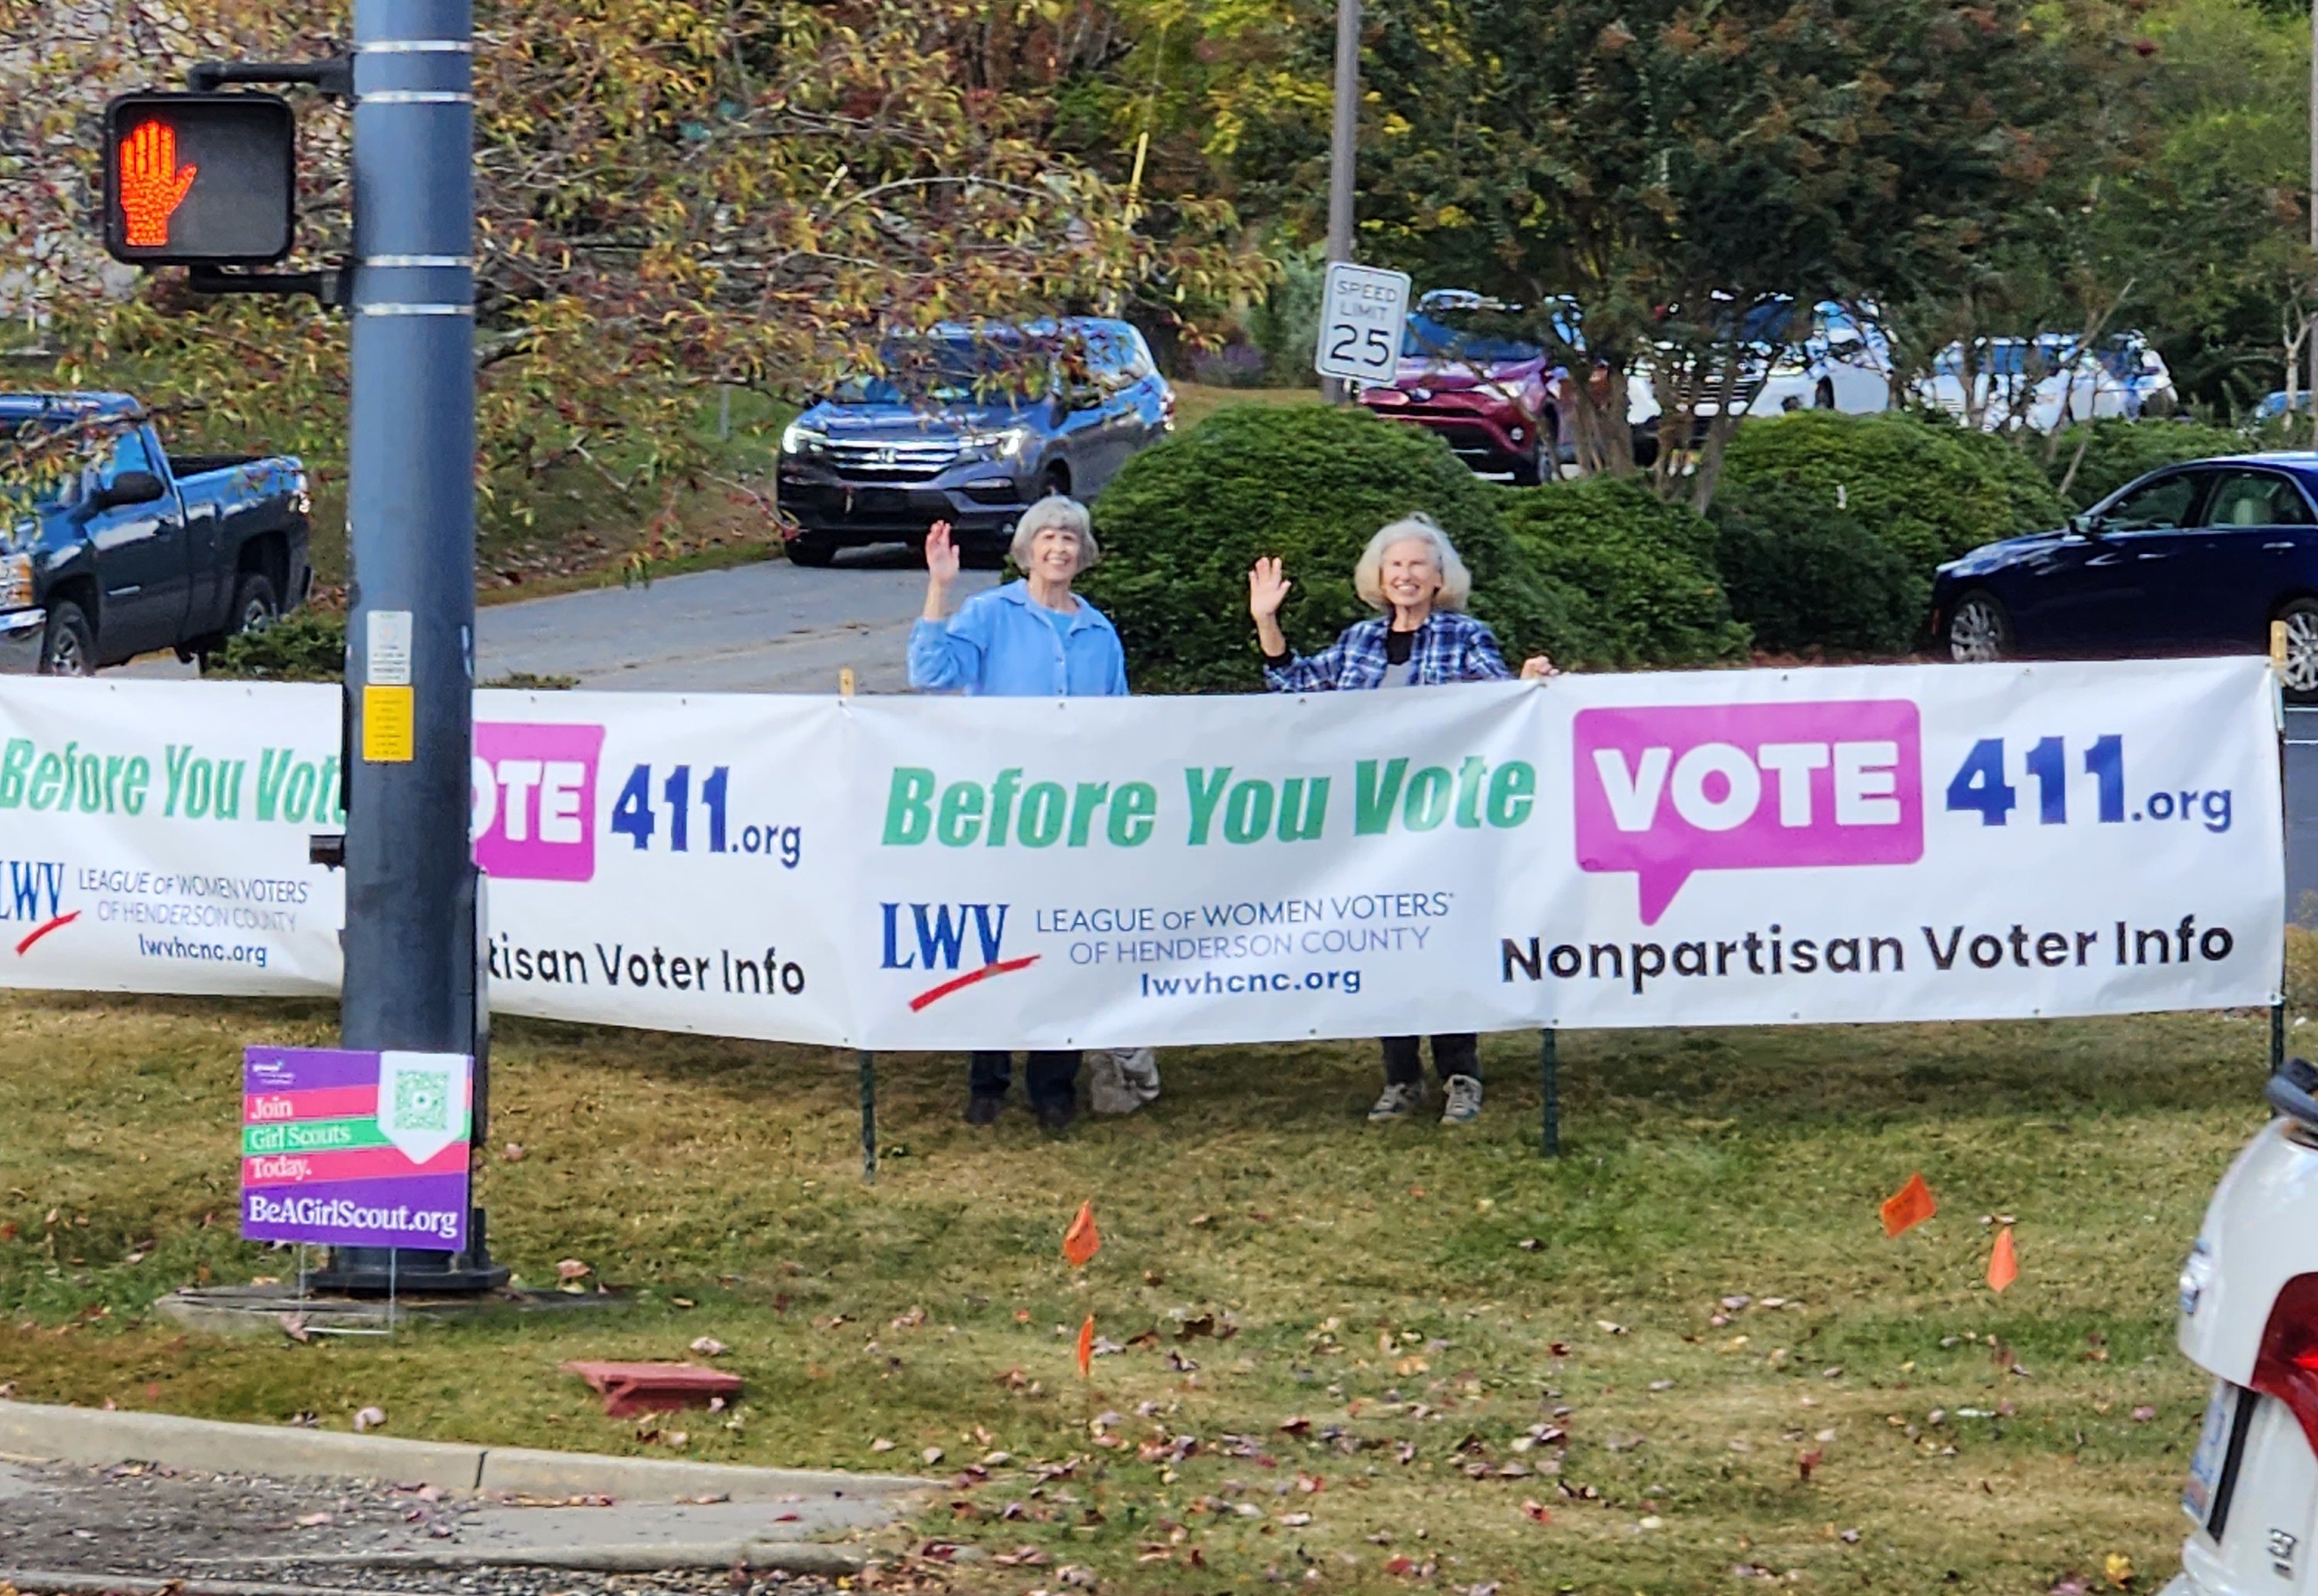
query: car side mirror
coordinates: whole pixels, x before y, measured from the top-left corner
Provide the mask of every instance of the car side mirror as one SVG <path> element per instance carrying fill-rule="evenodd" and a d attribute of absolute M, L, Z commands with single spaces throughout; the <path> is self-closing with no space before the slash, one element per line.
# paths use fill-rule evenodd
<path fill-rule="evenodd" d="M 131 471 L 123 472 L 100 486 L 94 498 L 93 509 L 99 510 L 148 503 L 161 498 L 165 490 L 160 480 L 149 471 Z"/>
<path fill-rule="evenodd" d="M 2101 516 L 2087 512 L 2071 516 L 2067 523 L 2067 529 L 2071 533 L 2090 540 L 2099 540 L 2106 529 L 2106 524 Z"/>

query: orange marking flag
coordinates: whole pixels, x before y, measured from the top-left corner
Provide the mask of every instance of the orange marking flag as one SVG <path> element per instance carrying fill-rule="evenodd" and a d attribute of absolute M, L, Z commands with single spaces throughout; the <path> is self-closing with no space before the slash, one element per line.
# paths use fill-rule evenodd
<path fill-rule="evenodd" d="M 1063 1256 L 1074 1267 L 1084 1268 L 1097 1254 L 1102 1245 L 1090 1200 L 1084 1203 L 1065 1231 L 1062 1244 Z"/>
<path fill-rule="evenodd" d="M 2012 1227 L 2008 1225 L 2000 1230 L 1994 1245 L 1988 1270 L 1988 1284 L 1992 1290 L 2000 1294 L 2015 1282 L 2019 1273 Z"/>
<path fill-rule="evenodd" d="M 1091 1377 L 1091 1364 L 1094 1342 L 1095 1319 L 1091 1314 L 1083 1322 L 1078 1335 L 1076 1349 L 1077 1364 L 1083 1377 Z"/>
<path fill-rule="evenodd" d="M 1899 1192 L 1881 1205 L 1881 1218 L 1888 1238 L 1895 1238 L 1923 1221 L 1934 1216 L 1937 1210 L 1936 1198 L 1919 1172 L 1915 1172 Z"/>

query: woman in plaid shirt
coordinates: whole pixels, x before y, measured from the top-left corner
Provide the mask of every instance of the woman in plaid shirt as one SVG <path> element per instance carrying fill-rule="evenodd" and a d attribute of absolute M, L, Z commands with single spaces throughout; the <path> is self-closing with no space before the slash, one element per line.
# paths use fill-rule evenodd
<path fill-rule="evenodd" d="M 1278 623 L 1278 613 L 1290 585 L 1277 558 L 1259 559 L 1250 573 L 1250 608 L 1265 657 L 1265 678 L 1271 690 L 1288 692 L 1396 688 L 1511 678 L 1488 625 L 1462 613 L 1470 593 L 1471 576 L 1442 530 L 1426 516 L 1414 515 L 1381 528 L 1370 542 L 1354 568 L 1354 590 L 1380 614 L 1348 627 L 1332 646 L 1311 657 L 1294 656 Z M 1477 1119 L 1483 1101 L 1476 1035 L 1468 1033 L 1433 1036 L 1433 1059 L 1445 1088 L 1444 1125 L 1466 1125 Z M 1386 1087 L 1368 1117 L 1376 1125 L 1404 1119 L 1424 1102 L 1424 1090 L 1417 1036 L 1382 1038 Z M 1550 659 L 1541 654 L 1524 660 L 1520 677 L 1542 680 L 1557 673 Z"/>

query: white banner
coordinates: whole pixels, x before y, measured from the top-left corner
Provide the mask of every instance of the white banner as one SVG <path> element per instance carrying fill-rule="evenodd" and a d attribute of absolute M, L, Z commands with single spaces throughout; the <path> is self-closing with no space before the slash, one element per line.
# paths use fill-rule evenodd
<path fill-rule="evenodd" d="M 882 1049 L 1248 1042 L 1478 1029 L 2017 1018 L 2266 1004 L 2283 959 L 2283 844 L 2272 685 L 2260 659 L 1632 675 L 1344 695 L 1105 700 L 894 699 L 489 692 L 478 695 L 473 835 L 490 887 L 492 1003 L 502 1013 Z M 304 862 L 308 833 L 337 828 L 337 694 L 330 687 L 0 680 L 0 984 L 195 993 L 334 991 L 343 895 L 337 876 Z"/>

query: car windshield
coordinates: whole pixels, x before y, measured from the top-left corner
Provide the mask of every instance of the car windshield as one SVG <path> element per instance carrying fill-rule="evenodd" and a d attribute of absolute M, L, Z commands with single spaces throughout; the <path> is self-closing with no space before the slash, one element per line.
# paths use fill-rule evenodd
<path fill-rule="evenodd" d="M 890 340 L 881 353 L 885 372 L 844 378 L 831 392 L 840 404 L 910 405 L 929 402 L 949 404 L 1019 401 L 1041 395 L 1048 385 L 1049 354 L 1042 346 L 1016 336 L 977 339 L 965 336 Z"/>
<path fill-rule="evenodd" d="M 111 428 L 85 426 L 85 417 L 67 411 L 51 411 L 30 417 L 0 417 L 0 503 L 42 505 L 69 503 L 78 496 L 85 471 Z"/>
<path fill-rule="evenodd" d="M 1407 317 L 1401 350 L 1403 357 L 1485 365 L 1523 363 L 1542 358 L 1541 347 L 1510 336 L 1504 329 L 1487 327 L 1485 316 L 1448 311 L 1419 312 Z"/>

